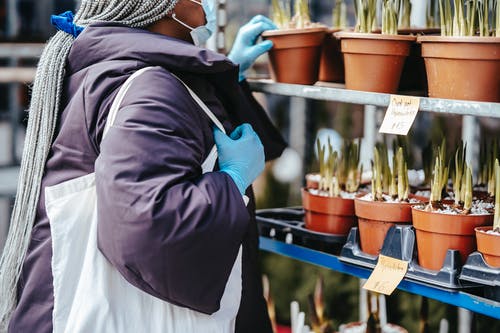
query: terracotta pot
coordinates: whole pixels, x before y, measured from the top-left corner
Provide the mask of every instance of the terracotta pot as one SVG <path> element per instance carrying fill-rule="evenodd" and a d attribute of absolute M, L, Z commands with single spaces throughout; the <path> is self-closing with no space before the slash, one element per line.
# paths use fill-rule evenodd
<path fill-rule="evenodd" d="M 468 255 L 476 250 L 475 233 L 474 228 L 481 226 L 491 225 L 493 220 L 493 215 L 468 215 L 444 214 L 424 211 L 420 209 L 412 208 L 413 225 L 416 230 L 416 234 L 419 265 L 425 268 L 437 271 L 442 268 L 446 255 L 448 249 L 459 250 L 462 262 L 465 263 Z"/>
<path fill-rule="evenodd" d="M 356 225 L 356 217 L 354 213 L 354 199 L 349 199 L 326 197 L 312 194 L 306 189 L 302 189 L 302 197 L 303 207 L 305 211 L 305 220 L 306 228 L 315 231 L 339 235 L 347 235 L 352 227 Z"/>
<path fill-rule="evenodd" d="M 340 40 L 335 37 L 333 34 L 340 31 L 340 29 L 329 29 L 324 40 L 320 62 L 319 81 L 327 82 L 344 83 L 344 63 L 343 56 L 341 50 L 341 45 Z"/>
<path fill-rule="evenodd" d="M 488 234 L 487 231 L 491 231 L 493 227 L 479 227 L 475 229 L 477 241 L 477 245 L 478 251 L 482 253 L 485 260 L 487 264 L 491 266 L 496 268 L 500 268 L 500 234 Z"/>
<path fill-rule="evenodd" d="M 318 28 L 313 28 L 265 31 L 262 35 L 263 39 L 272 41 L 275 44 L 269 53 L 271 78 L 277 82 L 308 85 L 313 84 L 318 81 L 319 67 L 322 46 L 327 27 L 320 27 Z"/>
<path fill-rule="evenodd" d="M 341 48 L 344 55 L 346 89 L 385 93 L 397 93 L 401 75 L 405 61 L 410 52 L 411 46 L 416 39 L 416 36 L 372 34 L 341 31 L 335 34 L 336 37 L 341 39 Z"/>
<path fill-rule="evenodd" d="M 373 201 L 362 200 L 361 198 L 355 198 L 355 212 L 358 220 L 361 248 L 362 251 L 371 255 L 378 255 L 381 249 L 388 230 L 397 224 L 411 224 L 411 206 L 415 204 L 405 203 L 397 203 Z"/>
<path fill-rule="evenodd" d="M 428 79 L 429 96 L 437 98 L 456 99 L 495 102 L 500 102 L 500 37 L 452 37 L 430 36 L 420 36 L 417 41 L 422 43 L 422 56 L 424 57 Z"/>

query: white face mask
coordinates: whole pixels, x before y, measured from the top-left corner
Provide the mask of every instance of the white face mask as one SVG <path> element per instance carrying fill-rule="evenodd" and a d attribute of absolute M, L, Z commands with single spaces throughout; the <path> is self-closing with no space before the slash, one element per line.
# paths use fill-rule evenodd
<path fill-rule="evenodd" d="M 198 4 L 203 7 L 207 24 L 194 28 L 178 19 L 175 14 L 176 13 L 172 14 L 172 18 L 177 22 L 187 28 L 191 30 L 190 34 L 196 46 L 201 46 L 205 45 L 207 41 L 216 30 L 216 17 L 215 0 L 202 0 L 201 2 L 194 0 L 190 0 L 190 1 Z"/>

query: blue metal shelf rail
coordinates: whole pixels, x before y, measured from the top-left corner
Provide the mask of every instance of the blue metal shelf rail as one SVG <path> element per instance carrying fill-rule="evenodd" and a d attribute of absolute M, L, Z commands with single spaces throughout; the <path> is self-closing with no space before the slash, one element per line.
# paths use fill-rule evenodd
<path fill-rule="evenodd" d="M 264 237 L 260 237 L 260 248 L 263 250 L 301 261 L 307 263 L 312 264 L 357 277 L 365 279 L 369 277 L 372 271 L 369 269 L 359 267 L 341 262 L 337 256 L 313 250 L 303 247 L 278 241 Z M 415 294 L 424 296 L 445 303 L 460 307 L 485 315 L 498 319 L 500 319 L 500 303 L 473 295 L 465 292 L 448 290 L 427 285 L 405 279 L 399 284 L 398 289 Z"/>

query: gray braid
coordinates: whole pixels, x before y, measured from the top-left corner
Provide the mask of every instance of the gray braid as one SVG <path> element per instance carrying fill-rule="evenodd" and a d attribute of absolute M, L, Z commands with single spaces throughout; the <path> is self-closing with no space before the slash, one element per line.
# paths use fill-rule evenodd
<path fill-rule="evenodd" d="M 33 88 L 26 138 L 20 172 L 19 183 L 8 236 L 0 262 L 0 333 L 6 332 L 10 318 L 17 304 L 16 295 L 17 286 L 25 256 L 28 248 L 40 194 L 42 179 L 46 162 L 51 146 L 59 112 L 65 73 L 65 66 L 74 38 L 70 35 L 63 32 L 58 32 L 49 41 L 43 52 L 39 62 Z M 116 22 L 132 27 L 145 27 L 159 20 L 172 11 L 179 0 L 83 0 L 79 10 L 75 16 L 75 23 L 84 26 L 96 22 Z"/>

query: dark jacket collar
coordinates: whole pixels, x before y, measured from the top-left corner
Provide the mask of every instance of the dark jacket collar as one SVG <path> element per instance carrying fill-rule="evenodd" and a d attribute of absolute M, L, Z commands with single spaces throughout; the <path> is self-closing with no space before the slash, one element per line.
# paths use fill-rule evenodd
<path fill-rule="evenodd" d="M 148 66 L 161 66 L 173 72 L 185 72 L 189 73 L 211 75 L 224 73 L 237 76 L 238 68 L 226 56 L 193 45 L 187 42 L 137 28 L 132 28 L 112 23 L 96 23 L 88 26 L 75 41 L 70 52 L 67 69 L 68 74 L 74 73 L 98 63 L 119 60 L 133 60 Z"/>

